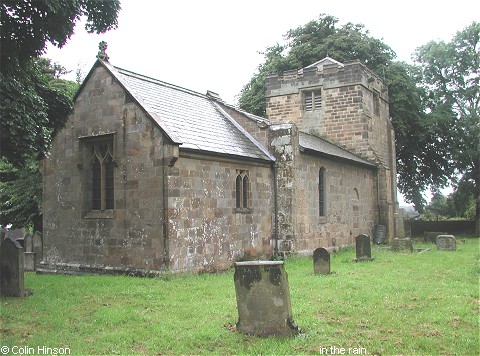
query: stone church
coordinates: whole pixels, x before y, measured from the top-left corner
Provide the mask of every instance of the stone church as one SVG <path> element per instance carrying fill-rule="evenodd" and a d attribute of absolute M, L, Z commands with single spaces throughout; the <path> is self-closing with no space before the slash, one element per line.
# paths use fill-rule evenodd
<path fill-rule="evenodd" d="M 62 273 L 111 273 L 154 274 L 160 271 L 212 271 L 229 267 L 235 261 L 245 258 L 268 258 L 275 254 L 311 254 L 318 246 L 334 249 L 352 245 L 357 234 L 373 234 L 376 225 L 385 225 L 387 239 L 393 239 L 396 202 L 396 181 L 394 133 L 389 116 L 388 90 L 384 82 L 360 62 L 341 63 L 331 58 L 325 58 L 304 68 L 266 77 L 267 118 L 258 117 L 226 103 L 214 91 L 202 94 L 113 66 L 105 59 L 98 58 L 76 95 L 74 111 L 63 130 L 55 137 L 51 151 L 42 162 L 44 185 L 44 258 L 41 270 Z"/>

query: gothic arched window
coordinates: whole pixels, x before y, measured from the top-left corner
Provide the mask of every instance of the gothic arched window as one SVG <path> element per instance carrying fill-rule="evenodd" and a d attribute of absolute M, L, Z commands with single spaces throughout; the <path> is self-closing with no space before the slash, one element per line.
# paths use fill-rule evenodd
<path fill-rule="evenodd" d="M 249 207 L 250 184 L 248 175 L 248 171 L 242 170 L 238 170 L 236 178 L 236 208 L 242 209 Z"/>
<path fill-rule="evenodd" d="M 112 147 L 112 141 L 102 141 L 92 145 L 91 168 L 92 166 L 92 210 L 101 210 L 101 211 L 114 208 L 114 165 Z"/>

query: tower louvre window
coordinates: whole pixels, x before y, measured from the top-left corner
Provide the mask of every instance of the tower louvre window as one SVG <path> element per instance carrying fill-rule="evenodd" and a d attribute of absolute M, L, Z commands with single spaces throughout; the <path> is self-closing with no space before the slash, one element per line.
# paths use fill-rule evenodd
<path fill-rule="evenodd" d="M 322 105 L 321 90 L 315 90 L 313 91 L 305 91 L 304 94 L 304 107 L 305 111 L 313 111 L 321 109 Z"/>

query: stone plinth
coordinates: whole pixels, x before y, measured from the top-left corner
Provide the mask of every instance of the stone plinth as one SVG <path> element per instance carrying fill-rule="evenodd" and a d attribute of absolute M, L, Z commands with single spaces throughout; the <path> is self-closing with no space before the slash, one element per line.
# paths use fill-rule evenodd
<path fill-rule="evenodd" d="M 393 252 L 409 252 L 409 253 L 413 252 L 413 246 L 412 242 L 410 238 L 394 238 L 393 241 L 391 248 Z"/>
<path fill-rule="evenodd" d="M 290 336 L 298 333 L 300 331 L 292 319 L 291 303 L 288 284 L 288 280 L 283 261 L 249 261 L 235 263 L 235 269 L 234 280 L 239 318 L 236 326 L 238 331 L 259 336 Z"/>

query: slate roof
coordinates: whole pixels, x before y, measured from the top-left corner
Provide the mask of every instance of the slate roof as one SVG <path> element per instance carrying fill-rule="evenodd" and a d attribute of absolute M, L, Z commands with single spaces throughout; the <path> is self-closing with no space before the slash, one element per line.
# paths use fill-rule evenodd
<path fill-rule="evenodd" d="M 112 66 L 108 63 L 98 60 L 114 76 L 129 93 L 157 123 L 173 142 L 179 144 L 180 149 L 187 149 L 210 153 L 235 156 L 268 161 L 275 161 L 274 157 L 266 150 L 215 102 L 205 95 L 132 72 Z"/>
<path fill-rule="evenodd" d="M 354 154 L 349 151 L 342 148 L 321 138 L 303 132 L 299 132 L 299 144 L 304 151 L 309 151 L 313 153 L 333 158 L 339 159 L 346 160 L 359 164 L 372 167 L 376 167 L 375 164 L 358 156 Z"/>

